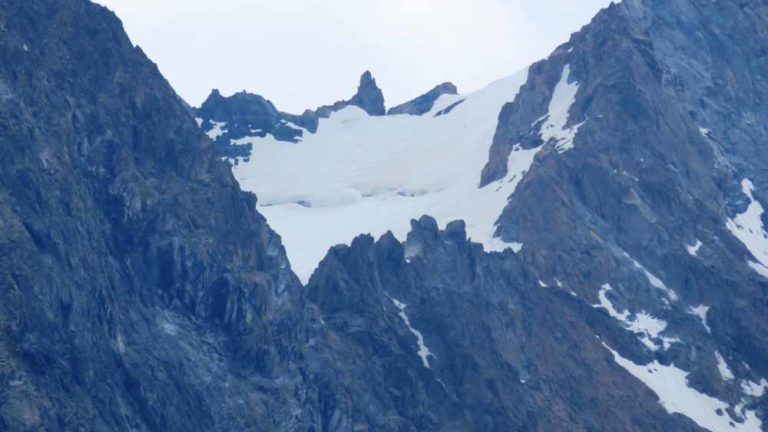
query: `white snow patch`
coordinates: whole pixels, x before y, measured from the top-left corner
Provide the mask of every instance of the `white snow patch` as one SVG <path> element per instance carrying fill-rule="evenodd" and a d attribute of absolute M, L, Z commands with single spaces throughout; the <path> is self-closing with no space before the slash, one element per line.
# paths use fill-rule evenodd
<path fill-rule="evenodd" d="M 204 121 L 204 119 L 197 117 L 196 116 L 195 121 L 198 127 L 201 127 Z"/>
<path fill-rule="evenodd" d="M 574 148 L 573 142 L 579 129 L 583 123 L 570 127 L 565 127 L 568 123 L 570 110 L 576 100 L 576 97 L 580 84 L 576 82 L 570 83 L 570 65 L 566 64 L 563 69 L 561 78 L 554 90 L 549 106 L 546 121 L 541 128 L 541 137 L 545 143 L 554 138 L 556 144 L 556 148 L 560 154 Z"/>
<path fill-rule="evenodd" d="M 125 343 L 122 334 L 118 331 L 116 334 L 116 338 L 115 342 L 118 352 L 122 353 L 123 354 L 127 351 Z"/>
<path fill-rule="evenodd" d="M 508 159 L 508 176 L 483 188 L 478 187 L 481 172 L 487 161 L 501 108 L 514 99 L 527 78 L 527 70 L 499 81 L 467 96 L 442 95 L 431 112 L 422 116 L 369 116 L 358 107 L 348 107 L 321 121 L 316 134 L 306 134 L 302 144 L 290 144 L 276 141 L 272 136 L 246 138 L 254 146 L 250 160 L 234 166 L 233 171 L 242 188 L 259 196 L 258 209 L 281 235 L 293 269 L 305 283 L 331 246 L 348 243 L 359 234 L 366 233 L 378 237 L 390 230 L 401 241 L 410 230 L 410 221 L 426 214 L 435 218 L 442 227 L 452 220 L 465 220 L 468 237 L 493 252 L 515 247 L 495 237 L 496 223 L 510 196 L 531 166 L 539 148 L 527 149 L 515 146 Z M 465 99 L 448 114 L 434 118 L 435 113 L 460 99 Z"/>
<path fill-rule="evenodd" d="M 554 278 L 554 280 L 558 288 L 562 289 L 567 292 L 572 296 L 574 297 L 578 297 L 578 295 L 571 289 L 567 289 L 565 288 L 563 283 L 558 279 L 556 278 Z"/>
<path fill-rule="evenodd" d="M 691 419 L 701 427 L 714 432 L 726 431 L 747 432 L 760 432 L 762 427 L 762 421 L 755 415 L 754 411 L 742 409 L 737 413 L 743 417 L 742 422 L 737 422 L 731 419 L 726 410 L 730 405 L 717 399 L 697 391 L 688 386 L 688 373 L 672 365 L 665 366 L 655 361 L 647 365 L 638 365 L 620 355 L 604 344 L 619 365 L 642 382 L 657 395 L 660 403 L 669 414 L 679 413 Z M 718 415 L 718 409 L 722 414 Z"/>
<path fill-rule="evenodd" d="M 210 139 L 215 141 L 218 137 L 226 133 L 226 128 L 227 124 L 226 122 L 222 122 L 210 121 L 213 127 L 210 131 L 206 132 Z"/>
<path fill-rule="evenodd" d="M 175 325 L 166 322 L 161 325 L 164 331 L 164 332 L 170 335 L 176 335 L 178 331 L 178 329 Z"/>
<path fill-rule="evenodd" d="M 748 263 L 754 270 L 765 277 L 768 277 L 768 234 L 763 225 L 761 218 L 764 212 L 762 204 L 753 197 L 754 185 L 747 177 L 741 183 L 743 193 L 749 198 L 750 204 L 744 213 L 737 215 L 732 219 L 726 220 L 726 226 L 731 233 L 740 241 L 741 241 L 758 262 L 749 260 Z"/>
<path fill-rule="evenodd" d="M 753 260 L 748 260 L 747 264 L 754 270 L 762 276 L 768 278 L 768 267 L 765 266 L 759 263 L 752 261 Z"/>
<path fill-rule="evenodd" d="M 760 383 L 756 383 L 750 380 L 746 380 L 742 382 L 741 387 L 744 394 L 754 397 L 759 398 L 763 396 L 768 390 L 768 382 L 766 379 L 762 379 Z"/>
<path fill-rule="evenodd" d="M 413 328 L 408 317 L 405 312 L 407 305 L 399 301 L 392 297 L 390 297 L 395 306 L 399 309 L 399 315 L 413 335 L 417 337 L 418 350 L 418 354 L 425 368 L 431 369 L 429 362 L 429 356 L 435 357 L 425 344 L 422 333 Z"/>
<path fill-rule="evenodd" d="M 607 292 L 612 291 L 612 287 L 608 284 L 604 284 L 598 294 L 600 304 L 593 306 L 596 307 L 602 307 L 608 312 L 610 316 L 620 321 L 625 322 L 629 317 L 629 313 L 627 312 L 622 313 L 615 309 L 615 308 L 610 300 L 607 296 Z"/>
<path fill-rule="evenodd" d="M 702 242 L 697 239 L 695 243 L 692 245 L 687 245 L 686 248 L 688 254 L 695 257 L 698 256 L 698 252 L 702 246 Z"/>
<path fill-rule="evenodd" d="M 175 324 L 170 321 L 169 317 L 165 315 L 162 315 L 158 317 L 159 324 L 162 330 L 167 334 L 172 336 L 176 336 L 179 330 Z"/>
<path fill-rule="evenodd" d="M 632 261 L 635 268 L 643 272 L 645 276 L 651 285 L 656 288 L 664 292 L 670 300 L 677 301 L 679 298 L 677 294 L 666 286 L 663 281 L 653 274 L 648 271 L 645 267 L 632 257 L 628 253 L 624 252 L 625 257 Z"/>
<path fill-rule="evenodd" d="M 707 315 L 710 308 L 709 306 L 701 305 L 696 307 L 692 307 L 689 309 L 689 313 L 698 317 L 699 317 L 704 327 L 708 333 L 711 333 L 711 329 L 707 323 Z"/>
<path fill-rule="evenodd" d="M 711 130 L 706 128 L 700 127 L 699 130 L 701 135 L 706 138 L 709 138 L 709 136 L 711 132 Z"/>
<path fill-rule="evenodd" d="M 540 287 L 545 288 L 549 288 L 549 285 L 548 285 L 542 281 L 540 279 L 538 282 Z"/>
<path fill-rule="evenodd" d="M 593 306 L 604 308 L 608 312 L 610 316 L 617 320 L 626 328 L 639 336 L 642 343 L 651 350 L 656 351 L 659 349 L 656 339 L 661 341 L 661 345 L 664 350 L 668 350 L 673 343 L 681 341 L 676 338 L 667 337 L 660 334 L 666 330 L 668 323 L 662 320 L 654 317 L 644 311 L 636 313 L 632 316 L 629 311 L 619 312 L 615 307 L 607 296 L 607 293 L 613 289 L 608 283 L 602 286 L 598 295 L 600 303 Z"/>
<path fill-rule="evenodd" d="M 735 377 L 727 364 L 725 360 L 717 350 L 715 353 L 718 369 L 720 373 L 722 378 L 727 381 L 733 380 Z"/>

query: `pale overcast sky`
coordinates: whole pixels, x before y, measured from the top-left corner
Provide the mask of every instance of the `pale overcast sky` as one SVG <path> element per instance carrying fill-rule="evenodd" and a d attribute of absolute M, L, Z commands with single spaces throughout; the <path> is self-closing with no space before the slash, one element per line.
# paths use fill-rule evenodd
<path fill-rule="evenodd" d="M 195 106 L 199 105 L 213 88 L 218 88 L 226 95 L 245 89 L 268 97 L 283 111 L 296 112 L 352 96 L 362 71 L 370 69 L 384 92 L 388 107 L 410 99 L 444 81 L 452 81 L 464 92 L 475 90 L 496 79 L 507 76 L 547 55 L 593 17 L 609 0 L 199 0 L 96 0 L 115 11 L 121 18 L 131 39 L 149 55 L 184 99 Z"/>

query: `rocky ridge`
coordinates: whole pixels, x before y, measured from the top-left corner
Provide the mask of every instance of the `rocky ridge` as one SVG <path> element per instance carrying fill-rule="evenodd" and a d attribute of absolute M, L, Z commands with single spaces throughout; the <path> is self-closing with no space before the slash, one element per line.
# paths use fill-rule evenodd
<path fill-rule="evenodd" d="M 387 115 L 397 115 L 401 114 L 418 115 L 422 115 L 431 111 L 438 98 L 443 95 L 458 95 L 458 90 L 455 85 L 449 82 L 445 82 L 437 86 L 428 92 L 412 100 L 392 108 L 387 111 Z"/>
<path fill-rule="evenodd" d="M 499 219 L 498 235 L 522 249 L 491 254 L 469 240 L 463 222 L 451 222 L 442 231 L 430 216 L 413 221 L 408 239 L 359 237 L 348 246 L 333 247 L 305 287 L 294 276 L 279 237 L 256 210 L 256 197 L 241 190 L 213 143 L 197 128 L 193 116 L 141 50 L 131 45 L 118 20 L 106 9 L 84 0 L 11 0 L 0 12 L 0 297 L 0 429 L 345 431 L 582 430 L 758 430 L 766 408 L 765 280 L 760 272 L 760 243 L 745 233 L 762 229 L 762 161 L 764 65 L 762 32 L 768 12 L 758 0 L 735 2 L 631 0 L 610 7 L 548 59 L 532 67 L 518 95 L 502 111 L 482 183 L 493 184 L 505 176 L 506 161 L 523 149 L 541 149 Z M 267 101 L 243 95 L 249 115 L 276 129 L 281 117 Z M 674 404 L 652 377 L 677 384 Z M 382 108 L 375 91 L 355 102 Z"/>

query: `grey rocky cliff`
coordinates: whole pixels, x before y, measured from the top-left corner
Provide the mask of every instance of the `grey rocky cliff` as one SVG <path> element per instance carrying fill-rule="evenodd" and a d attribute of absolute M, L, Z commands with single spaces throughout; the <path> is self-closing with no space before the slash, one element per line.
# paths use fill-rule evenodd
<path fill-rule="evenodd" d="M 766 397 L 750 397 L 739 386 L 748 381 L 759 381 L 768 375 L 767 280 L 747 263 L 758 260 L 727 228 L 728 220 L 747 209 L 741 181 L 748 178 L 755 186 L 755 200 L 766 191 L 765 123 L 768 116 L 764 102 L 768 89 L 763 77 L 768 66 L 761 54 L 768 45 L 763 29 L 768 25 L 768 7 L 761 1 L 730 2 L 631 0 L 611 6 L 545 60 L 531 67 L 527 82 L 514 102 L 504 108 L 481 184 L 496 182 L 506 174 L 506 160 L 514 147 L 543 148 L 498 221 L 498 232 L 505 240 L 523 243 L 521 255 L 527 267 L 546 283 L 560 281 L 590 303 L 598 303 L 598 292 L 606 282 L 612 285 L 616 301 L 631 312 L 646 311 L 669 322 L 668 333 L 681 339 L 668 350 L 654 354 L 690 372 L 691 386 L 735 405 L 742 400 L 759 410 L 765 410 Z M 549 103 L 567 65 L 571 82 L 579 86 L 565 127 L 580 125 L 571 150 L 560 151 L 555 140 L 545 143 L 541 137 Z M 715 351 L 720 352 L 736 377 L 726 381 L 717 370 Z M 701 305 L 709 308 L 704 325 L 691 318 L 693 309 Z M 654 286 L 661 284 L 675 293 L 673 297 Z M 657 278 L 655 283 L 640 266 Z M 700 244 L 692 254 L 690 246 Z"/>
<path fill-rule="evenodd" d="M 370 71 L 366 71 L 361 76 L 357 92 L 351 99 L 337 102 L 332 105 L 320 107 L 313 111 L 321 118 L 327 118 L 333 113 L 349 106 L 355 106 L 360 108 L 370 115 L 375 116 L 382 116 L 386 114 L 385 102 L 383 94 L 381 90 L 377 85 Z"/>
<path fill-rule="evenodd" d="M 212 148 L 172 89 L 139 49 L 133 47 L 115 17 L 104 8 L 83 0 L 6 2 L 0 10 L 0 82 L 10 91 L 0 102 L 0 138 L 3 154 L 0 163 L 0 324 L 0 430 L 268 430 L 283 416 L 278 386 L 258 383 L 295 375 L 291 360 L 303 337 L 297 307 L 301 287 L 291 271 L 279 239 L 254 210 L 256 198 L 239 190 L 226 164 L 218 161 Z"/>
<path fill-rule="evenodd" d="M 223 97 L 218 90 L 213 90 L 201 107 L 193 110 L 201 128 L 215 141 L 217 151 L 223 156 L 231 159 L 239 157 L 246 158 L 250 156 L 251 148 L 251 143 L 238 144 L 238 140 L 245 138 L 263 137 L 270 135 L 279 141 L 297 143 L 303 139 L 305 132 L 316 133 L 318 125 L 318 117 L 309 111 L 302 115 L 294 115 L 278 111 L 272 102 L 259 95 L 248 93 L 244 91 L 228 97 Z"/>
<path fill-rule="evenodd" d="M 428 92 L 412 100 L 392 108 L 387 111 L 387 115 L 409 114 L 410 115 L 422 115 L 431 111 L 438 98 L 443 95 L 455 95 L 459 93 L 455 85 L 449 82 L 445 82 L 435 87 Z"/>
<path fill-rule="evenodd" d="M 351 359 L 366 367 L 349 370 L 342 380 L 358 395 L 352 412 L 372 407 L 378 413 L 394 412 L 364 424 L 372 430 L 482 430 L 495 431 L 518 430 L 542 431 L 561 430 L 699 430 L 688 418 L 668 416 L 643 384 L 626 382 L 623 370 L 616 365 L 602 345 L 606 341 L 640 359 L 648 358 L 638 340 L 614 326 L 609 317 L 558 288 L 542 288 L 511 251 L 493 255 L 467 240 L 463 222 L 454 222 L 441 232 L 433 218 L 425 217 L 412 222 L 412 231 L 403 245 L 389 233 L 376 242 L 369 236 L 358 237 L 350 246 L 334 247 L 307 284 L 308 298 L 316 304 L 335 337 L 327 341 L 341 361 Z M 429 355 L 421 359 L 419 341 L 414 331 L 420 333 Z"/>
<path fill-rule="evenodd" d="M 243 91 L 228 97 L 222 96 L 219 90 L 214 89 L 204 103 L 198 108 L 192 110 L 197 118 L 201 128 L 214 140 L 217 153 L 230 160 L 247 159 L 251 156 L 252 144 L 239 141 L 248 138 L 262 138 L 269 135 L 278 141 L 297 143 L 303 140 L 306 132 L 313 134 L 317 132 L 320 118 L 328 118 L 331 114 L 349 106 L 356 106 L 373 116 L 385 116 L 384 97 L 371 73 L 366 71 L 361 77 L 357 92 L 352 98 L 312 110 L 307 110 L 299 115 L 279 111 L 272 102 L 261 96 Z"/>

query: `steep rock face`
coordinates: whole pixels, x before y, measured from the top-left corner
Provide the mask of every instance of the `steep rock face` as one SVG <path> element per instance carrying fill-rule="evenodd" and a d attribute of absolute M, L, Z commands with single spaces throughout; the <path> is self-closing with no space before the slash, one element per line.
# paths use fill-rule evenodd
<path fill-rule="evenodd" d="M 279 112 L 270 101 L 258 95 L 243 92 L 227 97 L 222 96 L 218 90 L 213 90 L 201 107 L 194 111 L 200 126 L 216 144 L 217 151 L 223 156 L 232 159 L 250 157 L 252 145 L 251 140 L 256 137 L 262 138 L 270 135 L 279 141 L 294 143 L 299 142 L 307 131 L 312 133 L 316 132 L 318 119 L 314 113 L 308 112 L 300 116 Z"/>
<path fill-rule="evenodd" d="M 538 431 L 561 430 L 699 430 L 688 418 L 669 417 L 641 383 L 626 383 L 623 370 L 613 362 L 603 342 L 619 347 L 640 359 L 647 358 L 638 341 L 613 325 L 609 317 L 560 289 L 539 286 L 510 250 L 502 254 L 486 254 L 480 245 L 468 242 L 462 221 L 452 223 L 440 232 L 434 219 L 426 217 L 412 223 L 412 231 L 403 245 L 389 233 L 376 242 L 369 236 L 358 237 L 351 245 L 333 248 L 309 282 L 307 297 L 318 306 L 325 324 L 336 336 L 326 341 L 340 362 L 364 364 L 365 368 L 349 370 L 341 379 L 356 395 L 351 411 L 357 415 L 348 421 L 370 430 L 523 430 Z"/>
<path fill-rule="evenodd" d="M 454 95 L 458 94 L 458 90 L 455 85 L 449 82 L 445 82 L 437 86 L 428 92 L 410 101 L 389 109 L 387 115 L 409 114 L 410 115 L 422 115 L 431 111 L 438 98 L 443 95 Z"/>
<path fill-rule="evenodd" d="M 765 393 L 744 390 L 753 383 L 766 382 L 768 359 L 767 297 L 763 247 L 766 237 L 761 216 L 766 185 L 764 148 L 768 115 L 764 102 L 768 87 L 765 83 L 768 9 L 761 1 L 732 2 L 629 0 L 609 7 L 549 58 L 533 66 L 516 100 L 503 109 L 489 160 L 481 180 L 486 185 L 505 176 L 508 158 L 515 148 L 539 149 L 535 162 L 499 219 L 498 232 L 504 240 L 522 244 L 521 258 L 545 283 L 561 282 L 594 305 L 601 302 L 600 293 L 609 292 L 618 312 L 649 313 L 666 321 L 666 336 L 680 339 L 666 348 L 656 347 L 654 355 L 689 372 L 689 385 L 733 405 L 742 404 L 765 410 Z"/>
<path fill-rule="evenodd" d="M 281 386 L 259 384 L 260 380 L 294 377 L 291 359 L 303 340 L 296 307 L 301 287 L 290 269 L 280 241 L 254 209 L 256 198 L 239 190 L 226 164 L 217 160 L 210 142 L 202 135 L 182 102 L 139 49 L 133 47 L 115 17 L 104 8 L 83 0 L 28 0 L 5 2 L 0 11 L 0 144 L 0 351 L 0 430 L 272 430 L 274 423 L 287 421 L 290 404 L 281 399 Z"/>

